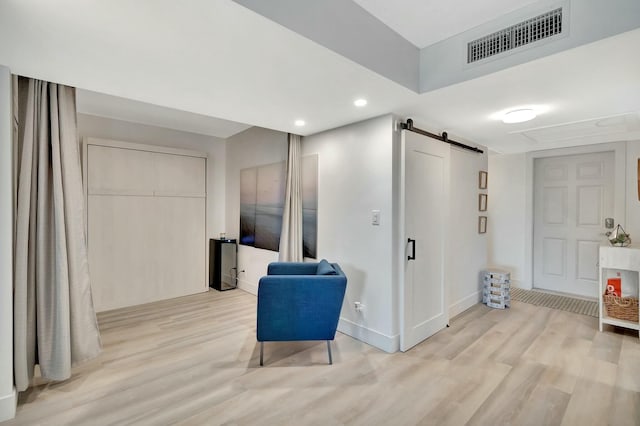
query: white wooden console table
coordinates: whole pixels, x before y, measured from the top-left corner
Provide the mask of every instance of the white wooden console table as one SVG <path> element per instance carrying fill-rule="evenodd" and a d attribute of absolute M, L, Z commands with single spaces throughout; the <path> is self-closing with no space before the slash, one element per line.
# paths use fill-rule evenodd
<path fill-rule="evenodd" d="M 608 324 L 621 327 L 638 330 L 640 335 L 640 323 L 613 318 L 607 316 L 602 296 L 605 290 L 607 270 L 618 270 L 633 271 L 640 275 L 640 248 L 634 247 L 613 247 L 609 245 L 601 245 L 599 251 L 599 331 L 603 332 L 603 324 Z M 640 279 L 636 278 L 636 287 L 634 297 L 637 297 L 640 292 Z"/>

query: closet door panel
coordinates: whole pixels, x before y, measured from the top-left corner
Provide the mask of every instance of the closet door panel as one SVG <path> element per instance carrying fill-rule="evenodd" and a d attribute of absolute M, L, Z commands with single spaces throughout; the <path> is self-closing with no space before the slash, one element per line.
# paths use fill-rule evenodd
<path fill-rule="evenodd" d="M 152 153 L 147 151 L 93 145 L 89 145 L 87 161 L 88 183 L 88 194 L 144 195 L 153 195 L 155 184 L 155 178 L 156 172 L 154 166 Z"/>
<path fill-rule="evenodd" d="M 206 249 L 204 236 L 205 232 L 205 198 L 185 197 L 155 197 L 155 222 L 159 228 L 154 243 L 156 243 L 154 264 L 157 275 L 155 279 L 163 298 L 171 298 L 201 292 L 208 289 L 206 277 Z"/>
<path fill-rule="evenodd" d="M 194 157 L 157 153 L 153 153 L 154 166 L 156 171 L 155 190 L 155 195 L 168 196 L 204 196 L 206 190 L 205 185 L 205 159 L 200 157 Z"/>
<path fill-rule="evenodd" d="M 151 302 L 161 298 L 161 292 L 157 282 L 158 268 L 157 256 L 155 252 L 162 229 L 156 217 L 156 204 L 153 197 L 141 197 L 102 195 L 89 195 L 88 206 L 90 220 L 88 224 L 89 260 L 93 294 L 96 311 L 102 311 Z"/>

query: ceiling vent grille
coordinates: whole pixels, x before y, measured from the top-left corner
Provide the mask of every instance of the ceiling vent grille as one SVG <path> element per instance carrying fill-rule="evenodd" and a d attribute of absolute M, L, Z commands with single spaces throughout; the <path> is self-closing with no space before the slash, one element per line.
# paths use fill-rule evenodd
<path fill-rule="evenodd" d="M 562 33 L 562 8 L 556 9 L 498 31 L 468 43 L 468 52 L 467 63 L 472 63 L 495 55 L 510 50 Z"/>

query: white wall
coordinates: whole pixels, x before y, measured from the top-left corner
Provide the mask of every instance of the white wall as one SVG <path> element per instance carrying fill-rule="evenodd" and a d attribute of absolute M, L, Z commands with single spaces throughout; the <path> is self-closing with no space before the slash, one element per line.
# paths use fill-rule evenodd
<path fill-rule="evenodd" d="M 393 294 L 392 253 L 392 120 L 390 115 L 346 126 L 303 138 L 302 155 L 318 154 L 318 227 L 317 256 L 339 263 L 349 278 L 339 330 L 380 348 L 391 352 L 396 350 L 397 334 Z M 237 238 L 239 230 L 239 177 L 241 169 L 287 160 L 287 137 L 285 133 L 259 128 L 251 128 L 227 140 L 227 235 Z M 259 278 L 265 274 L 268 263 L 277 260 L 279 253 L 239 245 L 238 263 L 240 271 L 239 287 L 256 294 Z M 375 209 L 381 210 L 381 226 L 371 226 L 371 212 Z M 352 306 L 354 301 L 359 301 L 367 307 L 359 315 Z"/>
<path fill-rule="evenodd" d="M 93 137 L 105 139 L 195 150 L 208 154 L 207 161 L 207 222 L 206 226 L 207 238 L 216 236 L 225 231 L 225 140 L 211 136 L 203 135 L 136 123 L 82 114 L 78 114 L 78 132 L 81 138 L 86 137 Z"/>
<path fill-rule="evenodd" d="M 338 330 L 392 353 L 398 349 L 397 309 L 394 295 L 396 291 L 392 265 L 394 256 L 393 187 L 393 121 L 391 116 L 384 116 L 303 138 L 303 155 L 318 154 L 319 177 L 318 200 L 318 258 L 325 258 L 340 264 L 349 279 Z M 380 226 L 371 225 L 371 210 L 380 210 Z M 353 306 L 357 300 L 366 306 L 362 312 L 356 312 Z"/>
<path fill-rule="evenodd" d="M 526 181 L 526 154 L 495 155 L 489 155 L 488 166 L 488 252 L 490 266 L 510 271 L 512 282 L 515 286 L 522 287 L 525 276 L 525 216 L 526 193 L 525 189 Z"/>
<path fill-rule="evenodd" d="M 398 267 L 394 241 L 400 238 L 398 233 L 399 151 L 399 132 L 394 130 L 394 117 L 388 115 L 305 137 L 302 142 L 302 155 L 318 154 L 318 257 L 339 262 L 349 279 L 339 326 L 340 331 L 389 352 L 399 350 Z M 487 169 L 487 156 L 452 149 L 452 209 L 454 222 L 450 286 L 451 316 L 479 302 L 479 272 L 487 266 L 487 236 L 477 234 L 478 171 Z M 285 160 L 287 153 L 286 134 L 259 128 L 251 128 L 227 140 L 227 235 L 237 238 L 239 229 L 239 175 L 241 169 Z M 239 246 L 239 269 L 246 271 L 240 274 L 239 286 L 255 294 L 259 278 L 265 274 L 268 263 L 277 260 L 277 252 Z M 381 222 L 378 227 L 371 224 L 371 210 L 380 210 Z M 366 306 L 362 312 L 356 312 L 353 306 L 356 300 Z"/>
<path fill-rule="evenodd" d="M 286 160 L 288 150 L 287 133 L 257 127 L 253 127 L 227 139 L 226 146 L 226 233 L 229 238 L 239 238 L 240 198 L 240 170 L 260 165 L 270 164 Z M 257 285 L 259 280 L 266 272 L 268 263 L 279 260 L 277 252 L 240 245 L 238 249 L 238 286 L 242 289 L 257 295 Z"/>
<path fill-rule="evenodd" d="M 13 124 L 11 86 L 11 74 L 8 68 L 0 66 L 0 234 L 3 238 L 0 238 L 0 422 L 15 417 L 16 395 L 13 385 L 13 252 L 13 144 L 12 138 Z"/>
<path fill-rule="evenodd" d="M 516 286 L 524 288 L 532 288 L 532 220 L 533 198 L 532 192 L 533 178 L 533 163 L 535 158 L 607 151 L 615 151 L 615 176 L 614 181 L 615 201 L 615 222 L 621 224 L 631 235 L 633 241 L 636 235 L 634 246 L 640 242 L 640 203 L 637 196 L 637 176 L 634 171 L 640 154 L 640 142 L 616 142 L 611 143 L 531 152 L 526 154 L 490 155 L 489 160 L 489 264 L 494 267 L 505 269 L 511 272 L 512 283 Z"/>
<path fill-rule="evenodd" d="M 488 170 L 488 155 L 485 147 L 479 147 L 485 152 L 481 154 L 451 147 L 450 168 L 451 172 L 450 193 L 451 210 L 449 238 L 449 248 L 450 252 L 448 282 L 450 291 L 449 296 L 449 316 L 453 317 L 481 301 L 480 273 L 488 266 L 487 246 L 488 242 L 487 234 L 478 234 L 478 216 L 490 216 L 487 212 L 478 212 L 478 194 L 487 192 L 478 188 L 479 172 Z M 489 206 L 493 201 L 491 195 L 488 199 Z"/>
<path fill-rule="evenodd" d="M 627 219 L 625 229 L 631 236 L 633 245 L 640 248 L 640 202 L 638 196 L 638 161 L 640 158 L 640 141 L 631 141 L 626 143 L 627 166 L 626 175 L 626 184 L 627 196 L 626 209 L 627 207 L 626 215 Z"/>

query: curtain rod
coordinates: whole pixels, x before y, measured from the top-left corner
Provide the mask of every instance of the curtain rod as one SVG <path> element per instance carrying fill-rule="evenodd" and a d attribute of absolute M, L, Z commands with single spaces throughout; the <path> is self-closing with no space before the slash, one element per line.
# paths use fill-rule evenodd
<path fill-rule="evenodd" d="M 484 151 L 476 147 L 474 147 L 449 139 L 447 132 L 442 132 L 442 135 L 438 135 L 415 127 L 413 125 L 413 120 L 409 118 L 406 121 L 406 123 L 401 122 L 400 125 L 403 130 L 408 130 L 425 136 L 430 137 L 443 142 L 471 151 L 482 154 Z"/>

